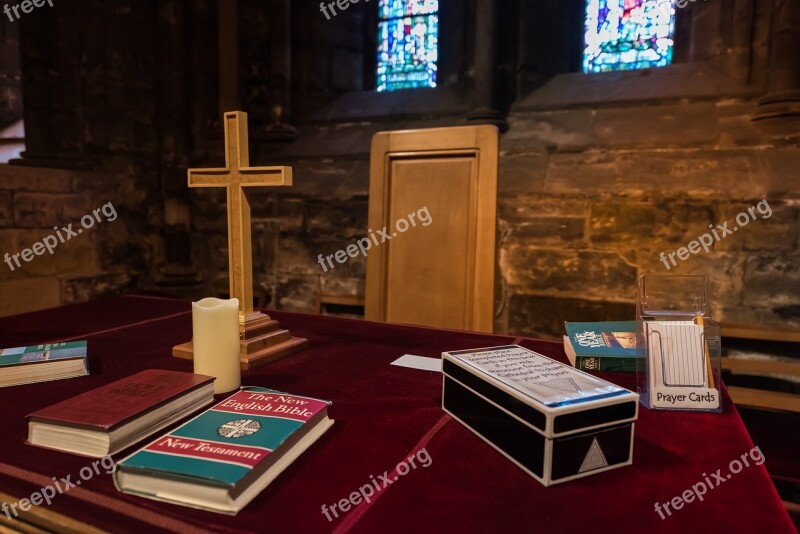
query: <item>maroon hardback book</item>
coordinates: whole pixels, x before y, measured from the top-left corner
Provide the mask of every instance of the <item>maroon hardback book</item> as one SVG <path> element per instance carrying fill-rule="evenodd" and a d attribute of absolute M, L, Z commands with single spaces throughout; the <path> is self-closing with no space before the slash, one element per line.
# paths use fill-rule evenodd
<path fill-rule="evenodd" d="M 214 377 L 176 371 L 149 369 L 63 401 L 32 413 L 27 416 L 28 421 L 54 422 L 61 425 L 110 431 L 119 426 L 143 415 L 177 398 L 214 381 Z"/>

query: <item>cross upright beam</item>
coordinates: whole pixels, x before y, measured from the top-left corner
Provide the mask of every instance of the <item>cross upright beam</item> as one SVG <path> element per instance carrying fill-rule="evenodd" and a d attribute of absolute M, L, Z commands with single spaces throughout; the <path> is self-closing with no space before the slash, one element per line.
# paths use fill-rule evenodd
<path fill-rule="evenodd" d="M 244 324 L 248 316 L 253 313 L 251 210 L 247 187 L 292 186 L 292 168 L 287 166 L 265 167 L 251 167 L 249 160 L 249 145 L 247 121 L 247 113 L 237 111 L 224 113 L 224 124 L 226 155 L 226 168 L 208 168 L 188 169 L 188 184 L 190 188 L 209 187 L 225 187 L 227 191 L 227 204 L 230 286 L 230 295 L 239 300 L 239 314 L 240 324 Z"/>

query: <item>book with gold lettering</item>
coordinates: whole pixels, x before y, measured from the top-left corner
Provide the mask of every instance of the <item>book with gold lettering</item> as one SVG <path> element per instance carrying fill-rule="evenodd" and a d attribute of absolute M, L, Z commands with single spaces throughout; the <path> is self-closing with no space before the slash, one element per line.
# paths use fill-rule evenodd
<path fill-rule="evenodd" d="M 257 387 L 243 387 L 240 391 L 167 434 L 155 440 L 137 452 L 118 463 L 114 476 L 114 484 L 120 491 L 156 500 L 217 512 L 235 515 L 265 488 L 333 424 L 326 413 L 331 402 L 308 397 L 294 395 Z"/>
<path fill-rule="evenodd" d="M 587 371 L 635 372 L 642 364 L 641 344 L 637 335 L 635 321 L 616 321 L 614 322 L 566 322 L 565 326 L 567 334 L 564 338 L 564 346 L 565 352 L 571 364 L 576 368 Z"/>
<path fill-rule="evenodd" d="M 99 457 L 119 452 L 194 413 L 213 402 L 213 377 L 178 371 L 149 369 L 83 393 L 37 411 L 28 415 L 28 444 L 92 457 Z"/>

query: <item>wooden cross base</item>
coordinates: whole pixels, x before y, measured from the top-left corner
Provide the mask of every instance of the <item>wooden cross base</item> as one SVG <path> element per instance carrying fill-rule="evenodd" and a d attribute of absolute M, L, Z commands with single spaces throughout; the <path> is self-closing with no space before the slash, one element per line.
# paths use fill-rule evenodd
<path fill-rule="evenodd" d="M 244 325 L 240 325 L 240 360 L 241 370 L 245 371 L 257 368 L 277 360 L 306 348 L 308 344 L 307 339 L 292 336 L 289 331 L 280 328 L 279 322 L 260 312 L 254 312 L 248 315 Z M 173 347 L 173 357 L 192 360 L 193 356 L 193 350 L 192 341 Z"/>

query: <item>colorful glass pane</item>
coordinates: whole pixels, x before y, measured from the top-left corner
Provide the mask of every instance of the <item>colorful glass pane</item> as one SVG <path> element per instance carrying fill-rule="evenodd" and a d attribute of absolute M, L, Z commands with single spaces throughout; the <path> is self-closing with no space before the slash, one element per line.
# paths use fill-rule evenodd
<path fill-rule="evenodd" d="M 379 7 L 377 78 L 377 90 L 381 91 L 425 87 L 436 87 L 437 75 L 438 45 L 438 0 L 380 0 Z"/>
<path fill-rule="evenodd" d="M 675 10 L 671 0 L 588 0 L 587 5 L 585 44 L 583 67 L 584 73 L 589 73 L 648 68 L 666 66 L 672 62 L 675 21 Z"/>

